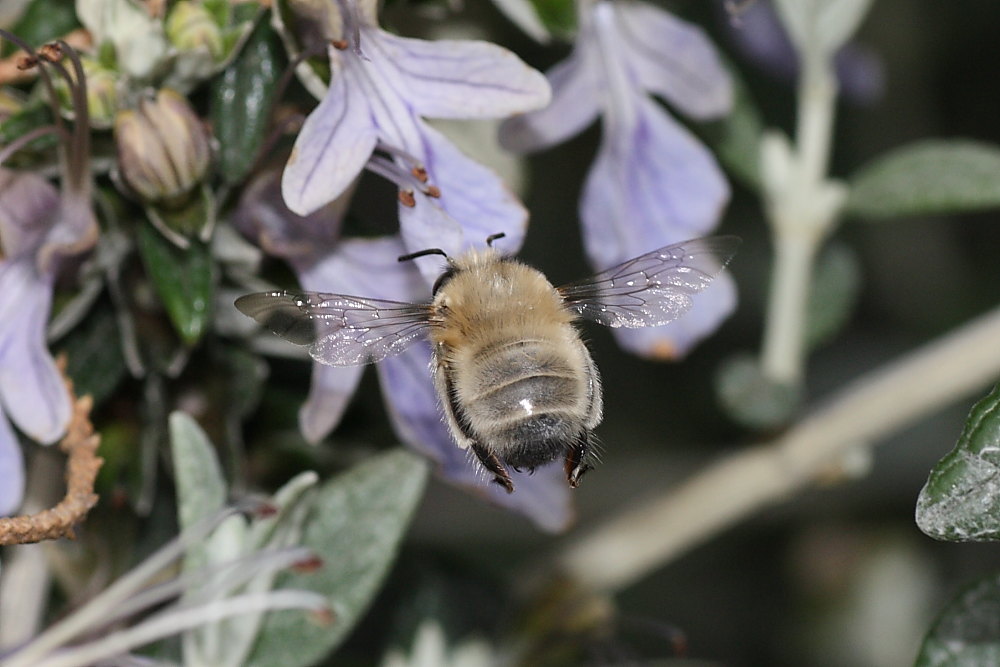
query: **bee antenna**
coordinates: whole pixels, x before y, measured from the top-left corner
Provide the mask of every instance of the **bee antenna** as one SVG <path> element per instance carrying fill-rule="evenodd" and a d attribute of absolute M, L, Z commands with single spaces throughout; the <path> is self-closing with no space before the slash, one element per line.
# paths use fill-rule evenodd
<path fill-rule="evenodd" d="M 429 255 L 440 255 L 446 258 L 449 256 L 440 248 L 430 248 L 424 250 L 404 255 L 398 257 L 398 261 L 402 262 Z"/>
<path fill-rule="evenodd" d="M 486 240 L 486 244 L 490 247 L 492 247 L 492 243 L 497 240 L 505 237 L 507 235 L 503 232 L 498 232 L 500 233 L 495 233 L 488 236 Z"/>

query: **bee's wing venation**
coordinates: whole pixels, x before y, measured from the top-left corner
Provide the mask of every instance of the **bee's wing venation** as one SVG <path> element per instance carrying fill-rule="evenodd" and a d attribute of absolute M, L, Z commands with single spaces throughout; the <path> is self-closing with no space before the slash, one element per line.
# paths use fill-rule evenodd
<path fill-rule="evenodd" d="M 401 352 L 424 333 L 430 316 L 430 306 L 372 298 L 311 292 L 275 291 L 247 295 L 235 300 L 237 308 L 276 334 L 295 344 L 307 346 L 313 359 L 329 365 L 346 366 L 375 362 Z"/>
<path fill-rule="evenodd" d="M 639 256 L 587 278 L 558 288 L 568 307 L 585 318 L 607 326 L 633 328 L 666 324 L 678 318 L 688 311 L 692 304 L 692 296 L 705 289 L 730 260 L 741 240 L 734 236 L 718 236 L 687 241 L 667 246 Z"/>

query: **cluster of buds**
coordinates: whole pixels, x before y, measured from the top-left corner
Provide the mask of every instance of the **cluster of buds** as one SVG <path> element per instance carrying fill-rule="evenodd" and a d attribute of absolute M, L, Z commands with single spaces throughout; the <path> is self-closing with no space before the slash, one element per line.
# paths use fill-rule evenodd
<path fill-rule="evenodd" d="M 221 60 L 225 52 L 225 45 L 220 27 L 210 12 L 202 5 L 186 0 L 182 0 L 174 5 L 166 19 L 165 26 L 166 35 L 171 44 L 181 52 L 205 49 L 215 61 Z"/>
<path fill-rule="evenodd" d="M 110 127 L 119 106 L 119 97 L 120 75 L 117 71 L 102 64 L 98 59 L 81 54 L 80 61 L 87 84 L 87 105 L 91 126 L 102 129 Z M 63 105 L 63 109 L 72 110 L 71 89 L 70 83 L 65 80 L 57 80 L 55 84 Z"/>

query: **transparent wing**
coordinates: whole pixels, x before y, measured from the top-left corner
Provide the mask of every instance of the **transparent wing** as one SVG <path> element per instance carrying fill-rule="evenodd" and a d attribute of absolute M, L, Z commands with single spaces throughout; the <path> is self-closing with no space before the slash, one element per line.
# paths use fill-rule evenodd
<path fill-rule="evenodd" d="M 666 324 L 680 317 L 692 307 L 692 296 L 705 289 L 733 256 L 740 242 L 736 236 L 719 236 L 687 241 L 667 246 L 642 255 L 590 277 L 558 288 L 568 307 L 585 318 L 607 326 L 633 328 Z"/>
<path fill-rule="evenodd" d="M 314 292 L 274 291 L 246 295 L 236 299 L 235 304 L 238 309 L 276 334 L 295 344 L 307 346 L 311 356 L 319 362 L 335 366 L 348 366 L 380 361 L 386 357 L 400 353 L 427 330 L 431 306 L 384 300 Z"/>

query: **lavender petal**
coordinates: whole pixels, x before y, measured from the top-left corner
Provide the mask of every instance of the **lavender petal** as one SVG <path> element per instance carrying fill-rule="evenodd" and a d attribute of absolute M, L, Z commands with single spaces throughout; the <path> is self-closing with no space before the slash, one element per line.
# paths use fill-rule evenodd
<path fill-rule="evenodd" d="M 728 182 L 710 152 L 652 100 L 639 95 L 629 108 L 636 110 L 634 117 L 606 127 L 601 147 L 588 175 L 581 201 L 580 214 L 583 225 L 585 246 L 594 268 L 601 270 L 657 247 L 703 235 L 714 227 L 729 196 Z"/>
<path fill-rule="evenodd" d="M 38 276 L 32 262 L 25 260 L 0 262 L 0 401 L 12 421 L 31 438 L 43 444 L 51 444 L 63 434 L 71 416 L 70 398 L 59 371 L 45 344 L 45 326 L 51 306 L 52 286 Z"/>
<path fill-rule="evenodd" d="M 399 236 L 365 239 L 345 239 L 319 262 L 311 262 L 297 271 L 300 283 L 306 290 L 362 295 L 401 301 L 419 301 L 428 297 L 430 292 L 425 292 L 416 270 L 411 264 L 398 262 L 397 257 L 406 252 Z M 332 367 L 316 363 L 313 367 L 313 372 L 309 395 L 299 414 L 300 427 L 306 440 L 313 443 L 319 442 L 338 424 L 362 376 L 363 367 Z"/>
<path fill-rule="evenodd" d="M 308 215 L 339 196 L 358 175 L 371 155 L 377 143 L 377 130 L 370 117 L 368 103 L 363 95 L 348 87 L 348 77 L 336 71 L 326 96 L 306 120 L 299 134 L 282 178 L 282 194 L 288 208 L 299 215 Z"/>
<path fill-rule="evenodd" d="M 0 246 L 3 250 L 3 256 L 9 260 L 35 253 L 52 224 L 52 214 L 59 209 L 59 195 L 56 189 L 45 179 L 33 173 L 16 171 L 0 167 Z"/>
<path fill-rule="evenodd" d="M 309 394 L 299 413 L 299 427 L 306 441 L 316 444 L 329 434 L 340 422 L 347 407 L 361 379 L 364 370 L 364 366 L 344 367 L 334 367 L 314 362 Z"/>
<path fill-rule="evenodd" d="M 242 193 L 238 206 L 232 217 L 233 225 L 270 255 L 288 259 L 299 258 L 308 261 L 325 253 L 335 246 L 339 238 L 342 218 L 349 202 L 351 186 L 344 194 L 307 216 L 301 216 L 291 211 L 282 200 L 280 185 L 280 173 L 276 170 L 270 170 L 255 177 Z"/>
<path fill-rule="evenodd" d="M 464 235 L 463 248 L 472 245 L 482 245 L 488 236 L 503 231 L 507 235 L 495 244 L 504 253 L 515 253 L 521 246 L 526 229 L 528 215 L 527 210 L 492 170 L 467 157 L 437 130 L 425 125 L 422 129 L 426 165 L 432 180 L 441 190 L 440 206 L 458 222 Z M 462 249 L 453 247 L 450 252 Z"/>
<path fill-rule="evenodd" d="M 546 74 L 552 89 L 552 101 L 548 106 L 540 110 L 510 118 L 501 125 L 499 140 L 504 148 L 517 153 L 527 153 L 544 149 L 563 142 L 580 132 L 596 120 L 599 110 L 599 101 L 591 63 L 585 61 L 594 56 L 590 49 L 577 47 L 570 56 L 550 69 Z"/>
<path fill-rule="evenodd" d="M 382 58 L 399 70 L 407 88 L 406 98 L 418 115 L 433 118 L 497 118 L 545 107 L 550 98 L 549 85 L 542 74 L 528 66 L 509 50 L 487 42 L 448 40 L 430 41 L 400 37 L 379 30 L 377 42 L 371 46 L 373 59 Z"/>
<path fill-rule="evenodd" d="M 23 456 L 20 444 L 5 415 L 0 410 L 0 516 L 7 516 L 16 512 L 21 505 L 23 498 L 25 481 Z"/>
<path fill-rule="evenodd" d="M 662 96 L 683 113 L 697 119 L 712 119 L 726 114 L 732 106 L 733 93 L 730 76 L 721 61 L 717 51 L 702 29 L 649 4 L 631 1 L 616 4 L 613 8 L 607 2 L 595 9 L 595 20 L 602 21 L 616 20 L 627 65 L 643 89 Z"/>

